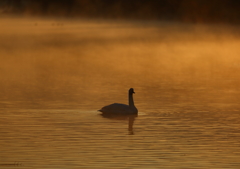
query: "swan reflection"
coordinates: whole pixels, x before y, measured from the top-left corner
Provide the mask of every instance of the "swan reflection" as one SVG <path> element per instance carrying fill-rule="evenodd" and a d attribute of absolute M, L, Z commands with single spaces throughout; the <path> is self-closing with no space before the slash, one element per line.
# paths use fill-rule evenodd
<path fill-rule="evenodd" d="M 134 134 L 133 129 L 133 124 L 135 119 L 138 115 L 138 109 L 135 107 L 133 98 L 133 94 L 135 93 L 133 88 L 130 88 L 128 92 L 128 100 L 129 104 L 128 105 L 119 103 L 114 103 L 103 107 L 99 110 L 102 114 L 101 115 L 106 118 L 114 119 L 119 120 L 128 120 L 128 128 L 129 134 L 133 135 Z"/>
<path fill-rule="evenodd" d="M 104 118 L 106 118 L 114 120 L 128 120 L 128 129 L 129 135 L 134 135 L 133 125 L 135 120 L 138 115 L 137 114 L 131 115 L 123 115 L 107 114 L 99 114 Z"/>

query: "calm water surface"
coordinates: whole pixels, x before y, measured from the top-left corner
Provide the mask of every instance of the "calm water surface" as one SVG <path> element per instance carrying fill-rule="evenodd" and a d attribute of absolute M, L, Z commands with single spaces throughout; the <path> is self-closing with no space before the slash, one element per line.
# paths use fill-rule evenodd
<path fill-rule="evenodd" d="M 2 61 L 0 65 L 1 82 L 0 87 L 0 168 L 90 168 L 130 168 L 213 169 L 227 168 L 232 169 L 240 169 L 240 93 L 239 35 L 235 29 L 231 27 L 219 29 L 213 26 L 196 27 L 192 25 L 179 25 L 171 23 L 115 23 L 99 21 L 64 21 L 20 19 L 12 19 L 1 18 L 2 30 L 0 44 L 0 57 Z M 112 118 L 105 118 L 99 115 L 98 109 L 105 105 L 116 102 L 127 103 L 127 94 L 130 87 L 135 89 L 134 101 L 139 111 L 138 117 Z M 22 25 L 17 30 L 16 25 Z"/>

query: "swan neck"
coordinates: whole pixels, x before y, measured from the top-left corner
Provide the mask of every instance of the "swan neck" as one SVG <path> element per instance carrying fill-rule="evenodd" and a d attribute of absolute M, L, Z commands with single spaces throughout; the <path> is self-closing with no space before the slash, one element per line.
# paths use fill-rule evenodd
<path fill-rule="evenodd" d="M 129 94 L 129 104 L 130 108 L 132 106 L 134 106 L 133 95 L 134 94 Z"/>

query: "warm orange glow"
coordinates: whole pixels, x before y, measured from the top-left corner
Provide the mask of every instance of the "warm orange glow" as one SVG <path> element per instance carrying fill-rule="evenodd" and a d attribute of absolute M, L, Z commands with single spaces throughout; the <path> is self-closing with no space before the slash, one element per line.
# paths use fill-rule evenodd
<path fill-rule="evenodd" d="M 31 18 L 0 18 L 0 148 L 0 167 L 38 168 L 117 168 L 162 168 L 235 168 L 239 167 L 239 119 L 240 52 L 239 28 L 230 26 L 198 25 L 193 25 L 163 22 L 134 22 L 94 20 L 63 20 Z M 97 112 L 102 106 L 116 102 L 121 103 L 128 103 L 127 90 L 132 87 L 135 91 L 134 102 L 138 110 L 138 117 L 133 116 L 122 119 L 101 118 Z"/>
<path fill-rule="evenodd" d="M 9 19 L 1 18 L 1 37 L 0 44 L 1 70 L 0 74 L 3 82 L 1 85 L 7 85 L 12 84 L 28 86 L 32 83 L 49 83 L 49 85 L 64 85 L 65 82 L 71 80 L 77 83 L 85 77 L 101 77 L 101 81 L 105 81 L 103 77 L 112 77 L 117 76 L 117 80 L 122 78 L 134 76 L 139 80 L 157 84 L 160 79 L 166 79 L 177 82 L 183 80 L 187 83 L 191 81 L 200 83 L 205 80 L 218 83 L 224 79 L 231 78 L 234 83 L 238 85 L 238 73 L 240 68 L 239 47 L 240 43 L 237 32 L 238 28 L 228 27 L 203 26 L 189 25 L 181 25 L 170 23 L 144 23 L 138 22 L 132 23 L 128 22 L 92 21 L 80 21 L 28 19 Z M 92 84 L 91 81 L 88 86 Z"/>

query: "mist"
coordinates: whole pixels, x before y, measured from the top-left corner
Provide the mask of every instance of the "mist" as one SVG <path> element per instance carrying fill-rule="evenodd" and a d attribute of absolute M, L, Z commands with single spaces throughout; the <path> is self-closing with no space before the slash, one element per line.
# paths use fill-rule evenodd
<path fill-rule="evenodd" d="M 234 26 L 229 26 L 182 24 L 174 22 L 144 21 L 127 21 L 99 20 L 62 19 L 18 18 L 1 18 L 0 62 L 0 89 L 2 101 L 11 100 L 22 100 L 36 102 L 39 100 L 50 101 L 63 100 L 76 103 L 89 97 L 97 100 L 100 96 L 104 96 L 109 90 L 126 88 L 133 86 L 150 90 L 156 87 L 164 89 L 185 88 L 231 88 L 236 89 L 240 83 L 239 78 L 240 61 L 239 56 L 240 51 L 239 46 L 239 36 L 238 27 Z"/>

